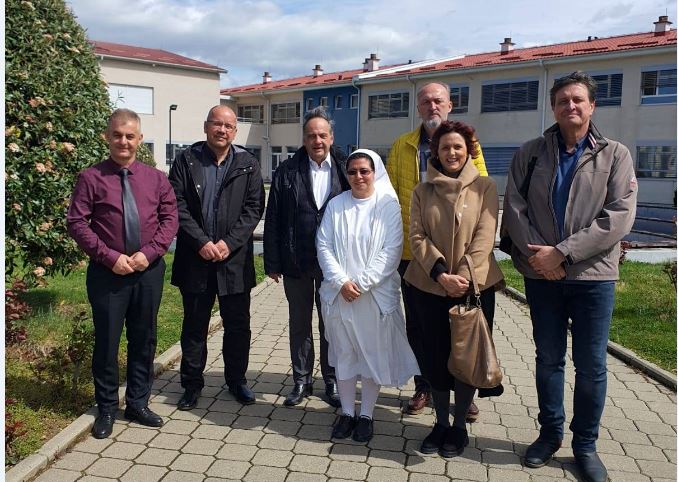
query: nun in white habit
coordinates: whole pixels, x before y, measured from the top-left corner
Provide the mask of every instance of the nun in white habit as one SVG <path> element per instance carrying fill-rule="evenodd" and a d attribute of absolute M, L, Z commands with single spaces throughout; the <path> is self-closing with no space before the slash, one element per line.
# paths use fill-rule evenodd
<path fill-rule="evenodd" d="M 399 204 L 380 156 L 371 150 L 358 149 L 347 158 L 346 168 L 351 189 L 332 199 L 327 207 L 317 234 L 316 243 L 318 258 L 324 279 L 319 290 L 327 340 L 329 345 L 329 363 L 335 367 L 342 412 L 335 423 L 332 436 L 336 438 L 346 438 L 352 435 L 355 441 L 368 441 L 373 433 L 372 414 L 381 386 L 401 386 L 420 371 L 406 337 L 405 321 L 400 303 L 400 279 L 397 268 L 401 255 L 403 240 L 402 224 Z M 355 417 L 356 385 L 361 379 L 361 400 L 360 417 Z"/>

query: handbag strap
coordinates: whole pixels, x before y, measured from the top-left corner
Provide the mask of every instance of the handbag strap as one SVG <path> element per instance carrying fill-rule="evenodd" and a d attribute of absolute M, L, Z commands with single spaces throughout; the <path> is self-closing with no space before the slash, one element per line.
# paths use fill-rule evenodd
<path fill-rule="evenodd" d="M 465 253 L 464 257 L 469 267 L 469 270 L 474 291 L 474 294 L 478 299 L 480 295 L 480 291 L 477 283 L 474 264 L 470 255 Z"/>

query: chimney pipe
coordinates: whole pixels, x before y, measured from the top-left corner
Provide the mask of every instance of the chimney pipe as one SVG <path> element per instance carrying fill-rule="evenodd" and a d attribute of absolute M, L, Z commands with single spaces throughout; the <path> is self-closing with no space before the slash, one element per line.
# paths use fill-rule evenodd
<path fill-rule="evenodd" d="M 263 79 L 262 83 L 265 84 L 270 83 L 272 80 L 272 78 L 269 72 L 267 71 L 265 71 L 263 75 Z"/>
<path fill-rule="evenodd" d="M 513 51 L 513 47 L 516 43 L 513 43 L 511 37 L 506 37 L 502 43 L 500 43 L 501 47 L 501 54 L 503 55 L 507 54 L 512 51 Z"/>
<path fill-rule="evenodd" d="M 324 72 L 320 64 L 316 64 L 313 70 L 313 77 L 317 77 L 323 75 Z"/>
<path fill-rule="evenodd" d="M 662 35 L 670 30 L 670 25 L 673 23 L 669 21 L 668 14 L 663 16 L 659 16 L 658 21 L 654 22 L 655 28 L 655 35 Z"/>
<path fill-rule="evenodd" d="M 367 71 L 371 72 L 379 69 L 379 65 L 380 59 L 378 58 L 376 53 L 371 53 L 369 58 L 365 59 L 364 70 L 366 69 Z"/>

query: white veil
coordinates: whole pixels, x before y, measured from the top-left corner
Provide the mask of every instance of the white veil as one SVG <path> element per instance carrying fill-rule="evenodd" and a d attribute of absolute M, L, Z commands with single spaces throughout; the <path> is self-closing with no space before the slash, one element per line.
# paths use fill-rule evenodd
<path fill-rule="evenodd" d="M 349 157 L 353 156 L 355 154 L 363 154 L 372 159 L 375 167 L 375 172 L 374 187 L 378 197 L 391 197 L 397 201 L 399 200 L 396 193 L 393 188 L 381 157 L 374 151 L 367 149 L 357 149 L 351 153 Z"/>

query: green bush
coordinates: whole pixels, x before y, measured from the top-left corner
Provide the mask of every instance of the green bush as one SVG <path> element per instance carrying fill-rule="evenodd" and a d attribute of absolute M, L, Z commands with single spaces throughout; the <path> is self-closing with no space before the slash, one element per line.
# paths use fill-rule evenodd
<path fill-rule="evenodd" d="M 30 282 L 56 272 L 68 272 L 82 259 L 83 254 L 67 234 L 65 218 L 72 190 L 79 171 L 104 159 L 109 152 L 102 136 L 110 109 L 105 83 L 101 79 L 99 65 L 82 29 L 62 0 L 8 0 L 5 4 L 5 43 L 6 95 L 5 99 L 6 183 L 6 278 L 20 276 Z"/>

